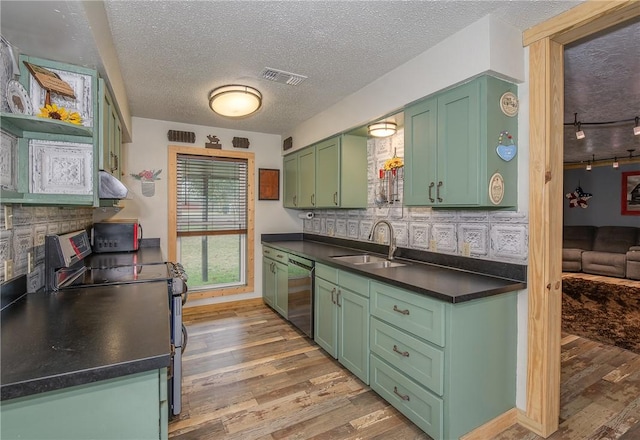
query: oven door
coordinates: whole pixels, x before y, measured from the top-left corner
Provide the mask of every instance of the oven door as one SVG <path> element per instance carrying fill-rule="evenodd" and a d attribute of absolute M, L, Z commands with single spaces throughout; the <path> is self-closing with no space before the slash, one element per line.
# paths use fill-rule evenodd
<path fill-rule="evenodd" d="M 183 324 L 182 315 L 183 305 L 186 301 L 187 297 L 187 286 L 181 279 L 173 279 L 171 283 L 170 290 L 171 326 L 171 342 L 174 347 L 171 369 L 172 373 L 169 379 L 169 401 L 172 415 L 179 415 L 182 407 L 181 402 L 182 380 L 183 373 L 182 368 L 182 356 L 186 349 L 188 338 L 187 327 Z"/>

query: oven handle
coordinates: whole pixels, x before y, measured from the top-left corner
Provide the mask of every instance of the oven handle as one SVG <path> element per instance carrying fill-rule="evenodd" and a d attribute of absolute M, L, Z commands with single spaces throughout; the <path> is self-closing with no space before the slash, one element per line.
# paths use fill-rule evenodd
<path fill-rule="evenodd" d="M 184 306 L 187 301 L 188 295 L 188 288 L 187 284 L 183 282 L 183 287 L 184 289 L 181 295 L 182 297 L 182 305 Z"/>
<path fill-rule="evenodd" d="M 188 333 L 186 327 L 183 322 L 182 327 L 182 346 L 181 351 L 183 354 L 186 350 L 187 345 L 188 341 Z"/>

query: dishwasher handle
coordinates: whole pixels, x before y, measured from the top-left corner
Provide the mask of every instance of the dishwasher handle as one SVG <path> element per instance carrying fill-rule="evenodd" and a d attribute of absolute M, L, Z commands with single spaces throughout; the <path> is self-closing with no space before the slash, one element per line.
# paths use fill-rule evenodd
<path fill-rule="evenodd" d="M 290 257 L 287 263 L 295 265 L 309 271 L 313 274 L 313 273 L 315 270 L 315 266 L 311 264 L 312 265 L 308 265 L 292 259 Z"/>

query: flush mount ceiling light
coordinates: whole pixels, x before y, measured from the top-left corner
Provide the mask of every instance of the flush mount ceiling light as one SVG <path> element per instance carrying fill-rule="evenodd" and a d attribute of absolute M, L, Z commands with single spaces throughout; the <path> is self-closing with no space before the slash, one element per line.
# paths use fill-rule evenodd
<path fill-rule="evenodd" d="M 392 135 L 396 133 L 397 129 L 397 124 L 394 122 L 377 122 L 379 123 L 370 124 L 368 127 L 368 134 L 375 137 L 387 137 Z"/>
<path fill-rule="evenodd" d="M 241 85 L 227 85 L 217 88 L 212 91 L 209 96 L 209 103 L 210 107 L 214 112 L 223 116 L 232 117 L 240 117 L 252 114 L 261 107 L 262 99 L 261 93 L 256 89 L 249 86 Z"/>

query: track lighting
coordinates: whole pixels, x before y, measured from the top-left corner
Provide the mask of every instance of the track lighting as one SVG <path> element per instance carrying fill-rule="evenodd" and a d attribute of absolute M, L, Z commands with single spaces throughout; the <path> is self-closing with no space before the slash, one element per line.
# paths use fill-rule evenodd
<path fill-rule="evenodd" d="M 592 170 L 592 166 L 591 161 L 589 161 L 586 167 L 587 172 L 588 171 L 591 171 Z"/>
<path fill-rule="evenodd" d="M 595 163 L 595 155 L 592 155 L 592 160 L 587 163 L 586 169 L 587 171 L 591 171 L 592 169 L 592 163 Z"/>
<path fill-rule="evenodd" d="M 640 117 L 636 116 L 635 119 L 635 126 L 633 130 L 635 136 L 640 135 Z"/>
<path fill-rule="evenodd" d="M 615 158 L 614 156 L 614 160 L 612 165 L 614 169 L 618 169 L 619 167 L 619 163 L 616 156 Z"/>

